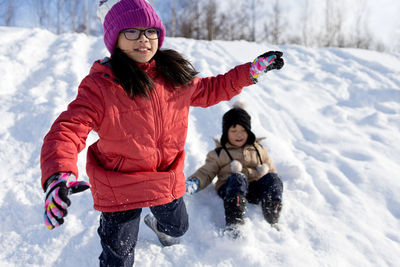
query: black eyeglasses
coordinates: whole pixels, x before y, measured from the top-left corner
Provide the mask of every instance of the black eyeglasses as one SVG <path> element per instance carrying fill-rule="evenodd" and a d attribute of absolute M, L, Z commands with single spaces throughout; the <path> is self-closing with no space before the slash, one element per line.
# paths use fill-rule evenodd
<path fill-rule="evenodd" d="M 158 39 L 161 33 L 161 30 L 156 28 L 147 28 L 143 30 L 135 28 L 130 28 L 132 29 L 127 29 L 120 32 L 124 33 L 126 39 L 129 40 L 137 40 L 141 38 L 142 32 L 149 40 L 153 40 Z"/>

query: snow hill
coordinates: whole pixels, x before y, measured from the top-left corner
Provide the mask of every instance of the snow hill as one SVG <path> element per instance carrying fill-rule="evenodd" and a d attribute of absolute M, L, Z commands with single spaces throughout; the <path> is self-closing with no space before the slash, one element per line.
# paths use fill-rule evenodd
<path fill-rule="evenodd" d="M 190 229 L 177 246 L 162 248 L 155 235 L 141 221 L 135 266 L 397 266 L 400 262 L 400 55 L 353 49 L 325 48 L 318 49 L 295 46 L 276 46 L 239 41 L 233 42 L 215 41 L 211 42 L 168 37 L 163 47 L 176 49 L 184 54 L 204 76 L 226 72 L 235 65 L 249 61 L 267 50 L 283 50 L 286 64 L 282 70 L 268 73 L 259 84 L 244 89 L 243 93 L 229 102 L 223 102 L 209 109 L 192 108 L 186 148 L 187 154 L 185 172 L 188 176 L 203 163 L 206 153 L 213 148 L 213 138 L 221 133 L 221 117 L 237 98 L 247 103 L 256 135 L 267 137 L 264 143 L 268 147 L 284 184 L 284 205 L 280 222 L 282 231 L 278 232 L 266 224 L 258 206 L 249 205 L 244 240 L 234 241 L 220 235 L 224 222 L 222 203 L 212 185 L 194 196 L 185 196 L 190 219 Z M 49 231 L 43 225 L 44 195 L 40 186 L 39 155 L 43 138 L 53 121 L 75 96 L 79 82 L 88 72 L 92 62 L 107 55 L 102 38 L 76 34 L 55 35 L 45 30 L 0 27 L 0 266 L 98 266 L 98 259 L 101 249 L 97 232 L 99 213 L 92 208 L 93 202 L 89 192 L 72 196 L 72 202 L 66 222 L 62 227 Z M 85 171 L 86 149 L 80 154 L 79 165 L 81 179 L 88 180 Z M 90 134 L 87 145 L 96 140 L 96 134 Z M 146 207 L 142 213 L 142 219 L 150 210 Z"/>

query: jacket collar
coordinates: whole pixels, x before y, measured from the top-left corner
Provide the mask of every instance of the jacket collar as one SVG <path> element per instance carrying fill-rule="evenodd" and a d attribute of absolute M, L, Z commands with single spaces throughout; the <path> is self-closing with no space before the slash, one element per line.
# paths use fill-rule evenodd
<path fill-rule="evenodd" d="M 156 68 L 156 61 L 153 59 L 148 62 L 144 63 L 137 63 L 138 67 L 147 72 L 152 71 Z"/>
<path fill-rule="evenodd" d="M 90 70 L 90 75 L 97 74 L 98 74 L 106 78 L 115 81 L 119 80 L 115 77 L 115 76 L 112 70 L 110 59 L 111 58 L 107 57 L 106 58 L 99 60 L 95 61 L 93 65 Z M 152 59 L 150 62 L 144 63 L 137 63 L 138 67 L 145 71 L 149 76 L 153 78 L 155 76 L 156 72 L 156 61 Z"/>
<path fill-rule="evenodd" d="M 215 144 L 216 148 L 221 147 L 222 147 L 221 142 L 220 144 L 220 139 L 216 137 L 213 139 Z M 253 143 L 258 144 L 263 140 L 267 138 L 263 137 L 258 137 L 260 138 L 256 138 L 255 142 Z M 228 142 L 225 145 L 227 149 L 231 148 L 236 148 L 236 147 L 232 145 Z M 245 144 L 244 147 L 248 146 L 248 144 Z"/>

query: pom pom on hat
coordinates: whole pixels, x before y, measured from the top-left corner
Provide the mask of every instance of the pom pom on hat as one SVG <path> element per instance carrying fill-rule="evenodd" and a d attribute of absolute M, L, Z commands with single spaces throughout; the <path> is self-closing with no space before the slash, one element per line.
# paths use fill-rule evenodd
<path fill-rule="evenodd" d="M 233 103 L 232 108 L 234 108 L 246 110 L 246 106 L 245 102 L 241 101 L 242 100 L 238 100 Z"/>
<path fill-rule="evenodd" d="M 161 30 L 161 33 L 158 39 L 158 45 L 161 49 L 165 35 L 165 29 L 160 18 L 148 1 L 144 0 L 101 0 L 98 7 L 97 14 L 103 24 L 104 36 L 104 43 L 111 54 L 113 54 L 119 33 L 124 29 L 140 27 L 151 28 L 157 28 Z"/>

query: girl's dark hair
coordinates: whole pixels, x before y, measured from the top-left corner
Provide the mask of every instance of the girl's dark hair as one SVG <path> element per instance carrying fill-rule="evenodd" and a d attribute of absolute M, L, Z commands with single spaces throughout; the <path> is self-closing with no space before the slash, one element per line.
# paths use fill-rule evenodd
<path fill-rule="evenodd" d="M 154 90 L 154 81 L 148 76 L 146 72 L 139 68 L 136 62 L 130 58 L 120 49 L 117 46 L 111 59 L 111 63 L 114 74 L 117 78 L 130 98 L 133 98 L 139 96 L 149 97 L 149 94 Z M 193 80 L 198 73 L 190 62 L 187 60 L 180 54 L 174 50 L 168 49 L 164 50 L 158 50 L 153 58 L 156 62 L 156 67 L 157 75 L 161 75 L 174 90 L 176 86 L 186 86 Z"/>

